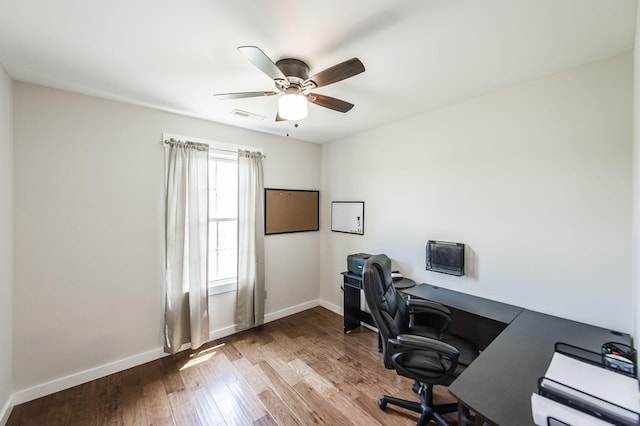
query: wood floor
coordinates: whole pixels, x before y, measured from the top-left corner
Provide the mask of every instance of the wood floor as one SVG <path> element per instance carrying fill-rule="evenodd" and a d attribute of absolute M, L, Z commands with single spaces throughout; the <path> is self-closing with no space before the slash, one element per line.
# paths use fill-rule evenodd
<path fill-rule="evenodd" d="M 7 425 L 280 425 L 328 424 L 333 425 L 415 425 L 419 415 L 399 409 L 389 408 L 383 412 L 377 407 L 377 400 L 383 393 L 415 400 L 417 396 L 411 390 L 411 381 L 396 375 L 394 371 L 384 369 L 375 333 L 362 327 L 345 336 L 342 331 L 342 317 L 321 307 L 317 307 L 270 323 L 261 327 L 212 342 L 196 351 L 185 351 L 14 407 Z M 453 401 L 446 389 L 437 387 L 436 402 Z"/>

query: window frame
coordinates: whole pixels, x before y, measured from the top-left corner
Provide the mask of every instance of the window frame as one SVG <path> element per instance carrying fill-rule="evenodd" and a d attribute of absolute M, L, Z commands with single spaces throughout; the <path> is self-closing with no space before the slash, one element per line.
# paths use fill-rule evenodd
<path fill-rule="evenodd" d="M 209 145 L 209 155 L 211 156 L 212 151 L 235 161 L 238 161 L 238 152 L 241 150 L 253 151 L 265 154 L 264 149 L 256 146 L 248 146 L 194 137 L 166 132 L 162 132 L 162 138 L 161 145 L 164 145 L 164 141 L 171 139 L 201 143 Z M 217 285 L 210 285 L 207 276 L 207 280 L 209 296 L 225 293 L 233 291 L 237 291 L 237 275 L 235 279 L 229 279 L 227 283 L 220 279 Z"/>
<path fill-rule="evenodd" d="M 233 291 L 237 291 L 237 257 L 236 259 L 236 274 L 232 277 L 209 281 L 208 276 L 207 279 L 208 290 L 210 296 L 229 292 Z M 235 163 L 237 166 L 238 160 L 237 152 L 230 152 L 226 150 L 221 150 L 214 148 L 209 148 L 209 166 L 212 161 Z M 236 230 L 238 221 L 237 212 L 237 201 L 236 203 L 236 217 L 213 218 L 210 214 L 208 218 L 208 226 L 210 231 L 212 222 L 213 223 L 236 221 Z M 237 249 L 237 235 L 236 237 L 236 251 Z"/>

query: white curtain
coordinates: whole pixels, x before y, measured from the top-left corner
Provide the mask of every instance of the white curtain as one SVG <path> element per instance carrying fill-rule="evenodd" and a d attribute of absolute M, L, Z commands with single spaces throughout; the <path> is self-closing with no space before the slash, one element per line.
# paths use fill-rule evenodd
<path fill-rule="evenodd" d="M 208 229 L 208 145 L 197 143 L 176 141 L 172 139 L 166 143 L 165 228 L 165 281 L 166 286 L 165 309 L 165 339 L 164 350 L 169 353 L 176 353 L 183 344 L 190 342 L 193 349 L 197 348 L 209 339 L 208 293 L 207 273 Z"/>
<path fill-rule="evenodd" d="M 240 150 L 238 157 L 238 262 L 236 312 L 235 316 L 236 326 L 240 330 L 264 324 L 264 304 L 265 294 L 264 271 L 264 205 L 263 198 L 264 190 L 262 161 L 263 157 L 261 153 Z"/>

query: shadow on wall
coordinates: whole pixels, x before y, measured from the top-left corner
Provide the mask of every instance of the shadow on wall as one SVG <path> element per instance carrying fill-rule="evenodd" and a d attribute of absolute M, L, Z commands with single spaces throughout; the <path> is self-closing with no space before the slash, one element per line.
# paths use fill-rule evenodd
<path fill-rule="evenodd" d="M 465 247 L 465 275 L 473 279 L 478 279 L 478 272 L 479 266 L 477 253 L 467 244 Z"/>

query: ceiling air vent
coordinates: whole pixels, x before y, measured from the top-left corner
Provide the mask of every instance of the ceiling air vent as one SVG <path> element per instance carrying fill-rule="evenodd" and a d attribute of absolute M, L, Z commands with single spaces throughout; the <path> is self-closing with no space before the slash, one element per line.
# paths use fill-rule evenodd
<path fill-rule="evenodd" d="M 266 117 L 256 114 L 242 110 L 234 109 L 231 113 L 237 116 L 244 118 L 249 118 L 255 120 L 264 120 Z"/>

